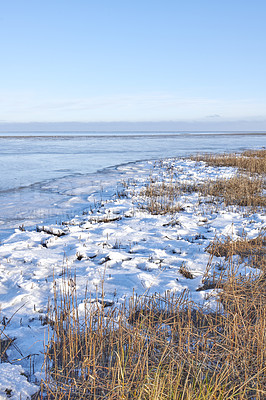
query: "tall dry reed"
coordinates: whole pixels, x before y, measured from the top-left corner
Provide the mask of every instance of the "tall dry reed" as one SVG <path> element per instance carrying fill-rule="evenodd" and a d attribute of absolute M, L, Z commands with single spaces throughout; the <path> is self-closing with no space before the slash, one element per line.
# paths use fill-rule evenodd
<path fill-rule="evenodd" d="M 129 399 L 150 400 L 216 400 L 251 399 L 262 400 L 266 398 L 266 344 L 265 235 L 254 239 L 237 241 L 216 239 L 207 249 L 210 257 L 203 283 L 212 280 L 212 289 L 216 284 L 214 310 L 208 310 L 190 301 L 189 294 L 185 291 L 180 295 L 173 293 L 138 297 L 133 293 L 131 300 L 121 305 L 108 306 L 103 293 L 96 299 L 85 293 L 82 314 L 78 303 L 74 276 L 65 270 L 60 284 L 56 283 L 47 318 L 49 329 L 49 339 L 45 354 L 46 377 L 41 386 L 40 399 L 96 399 L 125 400 Z M 141 192 L 140 206 L 153 214 L 171 214 L 182 209 L 177 201 L 182 191 L 201 190 L 203 195 L 223 198 L 225 204 L 256 207 L 266 205 L 263 197 L 264 183 L 259 175 L 265 172 L 265 149 L 257 152 L 246 152 L 241 155 L 232 155 L 204 158 L 211 165 L 234 166 L 249 173 L 239 175 L 231 180 L 208 182 L 207 186 L 180 188 L 175 182 L 170 167 L 168 179 L 155 182 L 153 178 Z M 238 269 L 244 260 L 247 267 L 261 267 L 260 275 L 240 275 Z M 215 268 L 215 257 L 222 257 L 223 266 L 218 277 L 211 276 Z M 189 279 L 189 271 L 184 264 L 182 270 Z"/>
<path fill-rule="evenodd" d="M 210 399 L 264 399 L 266 394 L 265 337 L 266 305 L 265 276 L 254 279 L 245 278 L 232 274 L 227 280 L 217 299 L 216 312 L 208 312 L 191 302 L 186 292 L 179 296 L 172 294 L 137 297 L 133 295 L 127 306 L 105 307 L 104 297 L 93 303 L 90 298 L 85 298 L 84 315 L 79 315 L 75 289 L 69 283 L 70 275 L 62 278 L 61 289 L 54 289 L 54 306 L 48 316 L 50 335 L 46 355 L 46 379 L 42 384 L 42 392 L 39 397 L 43 399 Z"/>

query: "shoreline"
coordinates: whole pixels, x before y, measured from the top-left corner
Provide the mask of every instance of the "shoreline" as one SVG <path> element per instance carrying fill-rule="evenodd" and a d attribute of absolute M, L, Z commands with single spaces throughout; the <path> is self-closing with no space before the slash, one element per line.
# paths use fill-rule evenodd
<path fill-rule="evenodd" d="M 93 131 L 54 131 L 56 132 L 48 131 L 35 131 L 31 132 L 27 131 L 8 131 L 6 132 L 0 132 L 0 139 L 13 138 L 13 139 L 32 138 L 44 138 L 48 137 L 53 138 L 68 138 L 72 137 L 77 139 L 86 137 L 90 138 L 107 137 L 121 138 L 130 137 L 154 137 L 163 136 L 167 137 L 184 136 L 231 136 L 266 136 L 266 131 L 250 132 L 246 132 L 242 131 L 236 132 L 232 132 L 216 131 L 218 132 L 206 131 L 185 132 L 171 131 L 146 131 L 142 133 L 141 131 L 101 131 L 97 132 Z M 20 134 L 18 135 L 12 135 L 14 134 Z M 26 135 L 24 134 L 29 133 Z"/>
<path fill-rule="evenodd" d="M 206 249 L 216 237 L 239 240 L 243 237 L 243 229 L 248 240 L 257 237 L 265 225 L 266 217 L 260 212 L 252 211 L 247 215 L 248 208 L 233 205 L 225 206 L 221 201 L 202 196 L 199 192 L 188 190 L 190 187 L 223 178 L 229 179 L 236 175 L 236 167 L 216 167 L 187 158 L 157 160 L 157 162 L 140 162 L 131 169 L 130 163 L 123 167 L 124 181 L 117 186 L 115 196 L 102 198 L 88 212 L 65 221 L 61 224 L 44 226 L 40 224 L 38 230 L 30 231 L 17 229 L 10 237 L 4 240 L 0 247 L 1 266 L 0 264 L 1 319 L 8 321 L 6 326 L 0 325 L 8 337 L 16 337 L 16 347 L 10 347 L 7 353 L 10 360 L 23 360 L 12 363 L 19 368 L 23 367 L 29 375 L 29 354 L 35 354 L 35 373 L 30 379 L 41 379 L 43 337 L 46 326 L 41 323 L 46 318 L 48 297 L 52 297 L 55 284 L 60 287 L 62 269 L 66 268 L 75 272 L 78 310 L 81 316 L 85 311 L 85 291 L 91 294 L 93 302 L 97 299 L 97 293 L 104 285 L 104 302 L 112 304 L 123 304 L 132 294 L 132 290 L 139 295 L 170 292 L 180 294 L 186 289 L 192 301 L 211 310 L 215 305 L 216 289 L 204 288 L 204 278 L 210 257 Z M 215 261 L 210 272 L 218 274 L 222 266 L 220 257 L 213 256 Z M 259 272 L 243 264 L 240 271 L 244 274 L 255 274 Z M 165 186 L 168 193 L 176 189 L 171 198 L 166 197 Z"/>
<path fill-rule="evenodd" d="M 52 223 L 50 216 L 54 216 L 54 222 L 67 217 L 67 214 L 74 215 L 86 206 L 85 191 L 91 192 L 87 180 L 92 180 L 88 174 L 95 174 L 95 179 L 101 184 L 97 178 L 97 172 L 103 168 L 140 160 L 153 160 L 164 158 L 186 156 L 198 152 L 207 152 L 240 151 L 246 148 L 258 148 L 264 145 L 264 136 L 244 136 L 239 135 L 234 137 L 205 135 L 196 137 L 192 135 L 161 138 L 155 135 L 150 138 L 144 137 L 134 138 L 130 135 L 119 139 L 106 136 L 106 140 L 99 137 L 95 139 L 68 137 L 66 141 L 63 137 L 52 138 L 44 135 L 41 141 L 35 137 L 17 140 L 7 137 L 1 141 L 0 163 L 2 170 L 0 181 L 0 188 L 28 186 L 24 189 L 0 194 L 1 210 L 1 220 L 10 225 L 13 216 L 20 216 L 20 221 L 15 221 L 15 225 L 27 225 L 27 221 L 23 221 L 24 217 L 29 219 L 29 225 L 36 225 L 41 219 L 43 223 Z M 73 194 L 74 202 L 68 201 Z M 77 177 L 71 178 L 65 175 L 74 175 Z M 42 183 L 28 187 L 36 182 Z M 30 220 L 33 214 L 34 221 Z M 106 180 L 102 176 L 102 181 Z M 74 193 L 72 189 L 74 184 Z"/>

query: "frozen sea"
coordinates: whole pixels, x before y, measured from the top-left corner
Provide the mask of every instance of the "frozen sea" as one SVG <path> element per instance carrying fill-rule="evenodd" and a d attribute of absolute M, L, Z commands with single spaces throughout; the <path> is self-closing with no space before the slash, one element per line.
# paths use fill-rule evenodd
<path fill-rule="evenodd" d="M 19 226 L 33 227 L 37 224 L 49 222 L 61 221 L 74 215 L 91 206 L 97 197 L 110 196 L 116 192 L 117 183 L 124 179 L 124 171 L 127 166 L 142 160 L 152 160 L 171 157 L 187 156 L 199 152 L 215 152 L 238 151 L 250 148 L 262 148 L 265 144 L 266 134 L 228 133 L 164 133 L 142 132 L 68 133 L 0 133 L 0 241 Z"/>

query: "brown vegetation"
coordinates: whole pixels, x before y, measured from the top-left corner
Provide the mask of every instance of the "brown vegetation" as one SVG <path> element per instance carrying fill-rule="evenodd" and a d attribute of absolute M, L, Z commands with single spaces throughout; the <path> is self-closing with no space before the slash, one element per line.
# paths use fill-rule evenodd
<path fill-rule="evenodd" d="M 190 302 L 185 292 L 180 296 L 171 295 L 146 297 L 133 296 L 127 307 L 110 308 L 108 312 L 101 303 L 91 303 L 88 298 L 84 321 L 80 318 L 77 307 L 75 290 L 71 289 L 67 282 L 69 278 L 65 276 L 61 292 L 55 291 L 55 307 L 49 315 L 51 330 L 46 355 L 46 379 L 42 384 L 40 398 L 47 399 L 162 399 L 264 399 L 266 394 L 265 339 L 266 295 L 264 279 L 237 278 L 230 275 L 217 301 L 217 311 L 208 313 Z M 218 312 L 223 308 L 225 313 Z"/>
<path fill-rule="evenodd" d="M 214 309 L 209 311 L 191 302 L 186 291 L 179 296 L 172 294 L 136 297 L 135 293 L 126 305 L 106 307 L 103 293 L 94 303 L 85 293 L 84 307 L 85 313 L 81 316 L 77 307 L 76 286 L 68 283 L 74 278 L 65 272 L 59 291 L 55 286 L 53 304 L 49 309 L 48 319 L 50 334 L 46 351 L 46 378 L 41 384 L 40 399 L 137 400 L 213 400 L 253 399 L 261 400 L 266 398 L 266 295 L 265 236 L 263 232 L 256 238 L 233 241 L 228 238 L 224 240 L 216 239 L 206 248 L 211 257 L 203 281 L 203 290 L 216 287 Z M 223 198 L 224 204 L 254 207 L 265 206 L 262 178 L 256 174 L 265 173 L 265 150 L 254 152 L 245 152 L 240 155 L 202 156 L 197 158 L 213 165 L 235 166 L 243 172 L 232 178 L 185 188 L 179 186 L 171 179 L 155 183 L 154 179 L 140 192 L 142 200 L 139 206 L 153 214 L 171 214 L 182 209 L 177 200 L 183 190 L 196 190 L 207 196 Z M 242 276 L 237 273 L 236 255 L 239 263 L 246 262 L 246 266 L 260 268 L 261 276 Z M 224 257 L 219 277 L 210 274 L 217 269 L 213 263 L 214 257 Z M 194 278 L 186 266 L 182 265 L 179 271 L 188 278 Z"/>
<path fill-rule="evenodd" d="M 266 150 L 262 149 L 263 150 L 246 151 L 240 154 L 204 155 L 199 155 L 193 158 L 198 161 L 203 161 L 210 165 L 214 166 L 235 167 L 239 170 L 237 174 L 230 178 L 211 181 L 198 185 L 192 189 L 199 191 L 204 196 L 208 196 L 217 197 L 223 200 L 226 206 L 231 205 L 246 206 L 255 208 L 266 206 L 265 185 L 266 161 Z"/>
<path fill-rule="evenodd" d="M 266 160 L 266 150 L 258 150 L 256 151 L 247 151 L 240 154 L 206 155 L 193 157 L 198 161 L 205 161 L 207 164 L 215 166 L 237 167 L 241 171 L 229 178 L 219 178 L 215 180 L 209 180 L 205 183 L 185 184 L 179 184 L 173 177 L 173 170 L 171 170 L 168 179 L 157 180 L 151 176 L 149 183 L 140 191 L 141 200 L 139 207 L 146 210 L 152 214 L 172 214 L 183 210 L 182 206 L 178 201 L 181 194 L 184 193 L 198 192 L 205 197 L 212 197 L 209 201 L 214 202 L 216 198 L 224 202 L 224 206 L 233 205 L 244 207 L 250 207 L 254 209 L 266 206 L 266 199 L 265 192 L 266 186 L 265 182 Z"/>
<path fill-rule="evenodd" d="M 150 181 L 140 193 L 140 197 L 144 200 L 140 205 L 139 203 L 140 208 L 144 209 L 154 215 L 160 215 L 171 214 L 182 211 L 182 207 L 177 200 L 180 194 L 180 187 L 177 183 L 164 181 L 160 182 L 154 182 L 152 177 Z"/>
<path fill-rule="evenodd" d="M 245 206 L 252 207 L 266 207 L 266 198 L 263 193 L 264 185 L 263 180 L 259 178 L 252 178 L 242 175 L 237 175 L 230 178 L 224 179 L 219 179 L 202 184 L 198 185 L 197 190 L 204 196 L 209 196 L 221 198 L 224 202 L 226 206 L 231 205 Z"/>
<path fill-rule="evenodd" d="M 209 253 L 218 257 L 224 257 L 227 259 L 231 259 L 235 255 L 240 256 L 240 260 L 241 262 L 245 260 L 247 261 L 248 265 L 254 268 L 259 268 L 266 271 L 266 241 L 265 230 L 260 235 L 253 239 L 249 239 L 245 237 L 237 240 L 233 240 L 229 237 L 224 239 L 220 239 L 216 238 L 206 249 Z"/>
<path fill-rule="evenodd" d="M 251 150 L 245 151 L 240 154 L 236 153 L 232 154 L 225 153 L 219 155 L 215 154 L 197 155 L 194 159 L 198 161 L 203 161 L 210 165 L 216 166 L 235 167 L 241 170 L 254 174 L 266 174 L 266 149 L 261 150 Z"/>
<path fill-rule="evenodd" d="M 194 277 L 193 275 L 189 270 L 185 263 L 183 262 L 179 270 L 179 271 L 185 278 L 189 279 L 193 279 Z"/>

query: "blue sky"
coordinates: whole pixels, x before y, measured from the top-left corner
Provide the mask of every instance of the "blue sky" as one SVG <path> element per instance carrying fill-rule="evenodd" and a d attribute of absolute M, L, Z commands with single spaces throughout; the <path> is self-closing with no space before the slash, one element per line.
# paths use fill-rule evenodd
<path fill-rule="evenodd" d="M 152 0 L 45 0 L 0 0 L 0 73 L 0 122 L 57 121 L 227 121 L 235 120 L 266 121 L 266 0 L 166 0 L 162 1 Z"/>

